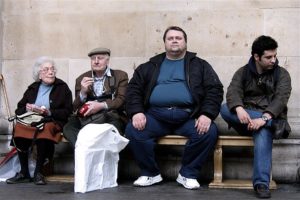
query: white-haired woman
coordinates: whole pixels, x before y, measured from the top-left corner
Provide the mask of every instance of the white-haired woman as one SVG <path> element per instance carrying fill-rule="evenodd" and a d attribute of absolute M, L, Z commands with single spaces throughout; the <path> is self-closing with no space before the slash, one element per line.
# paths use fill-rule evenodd
<path fill-rule="evenodd" d="M 31 182 L 32 180 L 30 176 L 28 165 L 28 153 L 30 148 L 32 147 L 33 141 L 37 148 L 37 156 L 36 165 L 34 173 L 33 182 L 37 185 L 45 185 L 46 183 L 44 176 L 42 172 L 43 165 L 47 158 L 52 159 L 54 152 L 54 144 L 60 140 L 62 128 L 72 111 L 72 94 L 67 84 L 56 76 L 56 69 L 54 61 L 48 57 L 39 57 L 36 61 L 33 67 L 33 77 L 35 82 L 29 85 L 22 98 L 19 102 L 15 111 L 16 115 L 20 115 L 30 111 L 38 113 L 49 119 L 49 122 L 45 123 L 44 128 L 35 135 L 36 128 L 16 123 L 15 130 L 13 137 L 13 143 L 17 148 L 21 167 L 21 171 L 17 173 L 14 177 L 7 179 L 8 184 Z"/>

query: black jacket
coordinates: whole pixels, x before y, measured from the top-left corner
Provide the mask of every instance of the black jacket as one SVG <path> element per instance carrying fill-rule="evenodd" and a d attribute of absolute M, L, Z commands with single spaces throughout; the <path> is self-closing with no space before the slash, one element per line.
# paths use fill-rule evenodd
<path fill-rule="evenodd" d="M 72 94 L 68 86 L 65 82 L 60 79 L 56 78 L 53 84 L 53 87 L 51 91 L 49 96 L 50 106 L 51 117 L 62 127 L 67 122 L 68 118 L 72 111 Z M 22 98 L 19 102 L 16 109 L 15 113 L 18 115 L 24 114 L 26 111 L 26 105 L 27 103 L 34 104 L 37 97 L 38 92 L 41 82 L 35 82 L 30 85 L 29 85 Z"/>
<path fill-rule="evenodd" d="M 185 67 L 185 73 L 187 84 L 193 98 L 195 105 L 190 117 L 196 118 L 203 114 L 214 120 L 218 115 L 223 98 L 223 86 L 214 70 L 209 63 L 202 59 L 196 57 L 196 53 L 187 52 L 184 59 Z M 149 99 L 154 87 L 155 87 L 160 70 L 161 65 L 167 54 L 163 53 L 153 57 L 146 63 L 140 65 L 135 71 L 132 78 L 129 83 L 126 95 L 126 105 L 127 113 L 130 118 L 137 113 L 144 113 L 149 107 Z"/>

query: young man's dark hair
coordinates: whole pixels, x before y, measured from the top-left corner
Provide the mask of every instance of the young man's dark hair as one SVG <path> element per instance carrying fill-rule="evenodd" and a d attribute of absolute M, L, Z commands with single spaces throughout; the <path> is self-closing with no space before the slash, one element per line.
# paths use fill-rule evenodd
<path fill-rule="evenodd" d="M 278 44 L 277 43 L 272 37 L 263 35 L 255 39 L 252 45 L 252 49 L 251 53 L 253 57 L 255 53 L 256 54 L 260 57 L 263 55 L 265 50 L 273 50 L 278 48 Z"/>
<path fill-rule="evenodd" d="M 171 30 L 174 30 L 182 32 L 184 36 L 185 42 L 187 42 L 187 35 L 183 29 L 179 27 L 175 26 L 171 26 L 167 28 L 164 33 L 163 38 L 164 43 L 165 41 L 167 32 Z"/>

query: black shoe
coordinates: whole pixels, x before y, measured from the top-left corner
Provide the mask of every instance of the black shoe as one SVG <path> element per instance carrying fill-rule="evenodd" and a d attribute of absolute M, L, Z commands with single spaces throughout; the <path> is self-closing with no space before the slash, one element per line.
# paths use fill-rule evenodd
<path fill-rule="evenodd" d="M 259 184 L 255 186 L 255 189 L 256 197 L 261 198 L 270 198 L 271 196 L 270 190 L 269 189 L 266 185 L 262 184 Z"/>
<path fill-rule="evenodd" d="M 23 175 L 25 174 L 19 173 L 15 173 L 17 174 L 13 177 L 6 180 L 6 183 L 9 184 L 25 183 L 33 182 L 32 181 L 32 180 L 30 176 L 29 175 L 27 176 Z"/>
<path fill-rule="evenodd" d="M 273 134 L 273 138 L 275 139 L 279 139 L 284 138 L 284 136 L 287 126 L 287 121 L 283 119 L 274 119 L 273 121 L 272 119 L 271 129 L 272 127 Z"/>
<path fill-rule="evenodd" d="M 47 184 L 45 178 L 41 173 L 37 173 L 37 175 L 36 173 L 33 180 L 34 182 L 34 184 L 39 185 L 46 185 Z"/>

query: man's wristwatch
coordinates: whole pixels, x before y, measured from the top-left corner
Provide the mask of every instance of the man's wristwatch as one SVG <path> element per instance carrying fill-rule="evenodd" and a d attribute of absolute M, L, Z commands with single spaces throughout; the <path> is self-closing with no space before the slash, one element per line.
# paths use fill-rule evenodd
<path fill-rule="evenodd" d="M 267 116 L 263 115 L 262 115 L 261 119 L 267 123 L 269 119 L 268 118 Z"/>

